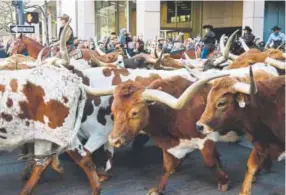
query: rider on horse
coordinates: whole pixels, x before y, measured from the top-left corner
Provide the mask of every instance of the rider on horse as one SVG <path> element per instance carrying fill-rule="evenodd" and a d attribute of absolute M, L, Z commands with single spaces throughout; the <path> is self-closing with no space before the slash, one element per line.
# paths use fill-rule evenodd
<path fill-rule="evenodd" d="M 245 26 L 244 30 L 243 28 L 244 33 L 242 38 L 245 42 L 247 46 L 251 48 L 252 46 L 253 48 L 255 36 L 252 34 L 252 30 L 249 26 Z"/>
<path fill-rule="evenodd" d="M 70 25 L 67 28 L 66 38 L 65 36 L 67 48 L 69 52 L 74 49 L 74 37 L 73 30 Z M 50 46 L 58 46 L 60 43 L 60 37 L 65 25 L 69 20 L 69 16 L 67 14 L 63 14 L 63 15 L 59 17 L 62 25 L 60 28 L 58 39 L 58 41 L 57 41 Z"/>
<path fill-rule="evenodd" d="M 213 26 L 211 25 L 204 25 L 203 28 L 204 30 L 205 28 L 206 34 L 203 39 L 204 45 L 203 50 L 201 54 L 201 58 L 204 59 L 206 59 L 209 53 L 211 53 L 215 48 L 215 44 L 216 40 L 215 33 L 213 31 Z"/>

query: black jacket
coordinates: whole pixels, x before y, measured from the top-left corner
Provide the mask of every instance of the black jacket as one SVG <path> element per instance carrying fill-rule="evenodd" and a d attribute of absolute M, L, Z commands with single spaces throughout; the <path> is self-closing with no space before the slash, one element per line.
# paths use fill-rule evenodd
<path fill-rule="evenodd" d="M 254 43 L 255 36 L 251 33 L 244 33 L 243 37 L 241 38 L 243 38 L 245 42 L 249 47 L 253 45 Z"/>
<path fill-rule="evenodd" d="M 72 45 L 74 40 L 73 30 L 69 25 L 70 30 L 71 28 L 72 33 L 69 39 L 66 43 L 68 45 Z M 59 35 L 59 39 L 60 39 L 62 31 L 63 31 L 64 27 L 63 25 L 62 27 L 60 27 Z"/>
<path fill-rule="evenodd" d="M 209 49 L 213 49 L 215 48 L 215 44 L 216 38 L 215 33 L 213 31 L 209 31 L 205 36 L 202 41 L 204 42 L 204 47 Z"/>

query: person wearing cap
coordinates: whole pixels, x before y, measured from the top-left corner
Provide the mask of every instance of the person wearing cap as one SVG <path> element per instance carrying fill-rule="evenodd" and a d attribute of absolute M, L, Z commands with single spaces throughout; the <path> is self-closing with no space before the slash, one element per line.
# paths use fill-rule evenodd
<path fill-rule="evenodd" d="M 74 37 L 73 30 L 70 25 L 68 25 L 65 38 L 66 40 L 67 47 L 70 52 L 73 48 L 74 46 Z M 62 26 L 60 28 L 59 32 L 58 41 L 55 43 L 51 45 L 53 46 L 58 46 L 60 43 L 60 41 L 59 41 L 63 30 L 65 25 L 69 20 L 69 16 L 66 14 L 61 15 L 63 16 L 58 17 L 60 20 Z"/>
<path fill-rule="evenodd" d="M 216 39 L 215 33 L 213 31 L 213 26 L 211 25 L 204 25 L 203 28 L 205 30 L 206 34 L 203 39 L 204 46 L 201 54 L 201 58 L 203 59 L 207 59 L 208 54 L 215 49 L 215 45 Z"/>
<path fill-rule="evenodd" d="M 244 33 L 242 38 L 245 42 L 248 47 L 252 47 L 254 43 L 255 37 L 252 33 L 252 29 L 248 26 L 245 26 L 243 30 Z"/>
<path fill-rule="evenodd" d="M 276 25 L 277 26 L 275 26 L 271 29 L 273 32 L 270 36 L 267 42 L 265 47 L 269 47 L 273 42 L 273 48 L 277 48 L 280 45 L 285 43 L 285 34 L 279 31 L 282 29 L 280 27 Z"/>

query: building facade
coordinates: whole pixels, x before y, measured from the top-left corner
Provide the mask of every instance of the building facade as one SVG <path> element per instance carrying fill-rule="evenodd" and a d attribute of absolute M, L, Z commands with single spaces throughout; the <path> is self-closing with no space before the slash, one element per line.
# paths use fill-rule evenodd
<path fill-rule="evenodd" d="M 277 25 L 281 27 L 283 32 L 285 32 L 285 1 L 265 1 L 261 0 L 257 1 L 186 1 L 134 0 L 111 1 L 75 0 L 59 0 L 57 1 L 49 1 L 49 11 L 50 15 L 49 26 L 49 31 L 50 39 L 57 36 L 59 27 L 57 21 L 57 17 L 65 13 L 69 15 L 72 19 L 71 25 L 74 31 L 75 36 L 81 39 L 97 38 L 98 40 L 114 31 L 118 36 L 121 29 L 125 28 L 133 35 L 142 35 L 145 40 L 153 39 L 156 37 L 176 37 L 179 32 L 183 32 L 185 39 L 190 37 L 203 36 L 202 25 L 207 24 L 213 24 L 218 38 L 224 33 L 229 34 L 236 29 L 241 28 L 246 25 L 250 26 L 257 37 L 266 40 L 270 34 L 272 26 Z M 40 24 L 38 28 L 39 35 L 43 41 L 45 38 L 44 28 L 42 28 L 44 24 Z"/>

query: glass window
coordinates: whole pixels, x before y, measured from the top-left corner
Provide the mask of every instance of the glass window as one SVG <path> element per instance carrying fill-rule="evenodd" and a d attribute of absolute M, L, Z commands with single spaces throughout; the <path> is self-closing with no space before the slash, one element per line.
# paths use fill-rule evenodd
<path fill-rule="evenodd" d="M 120 29 L 128 27 L 127 26 L 127 7 L 126 2 L 128 1 L 95 1 L 96 17 L 96 31 L 98 39 L 102 39 L 105 36 L 109 36 L 111 32 L 119 33 Z"/>
<path fill-rule="evenodd" d="M 167 22 L 170 23 L 181 23 L 190 22 L 191 20 L 191 1 L 167 1 Z"/>

